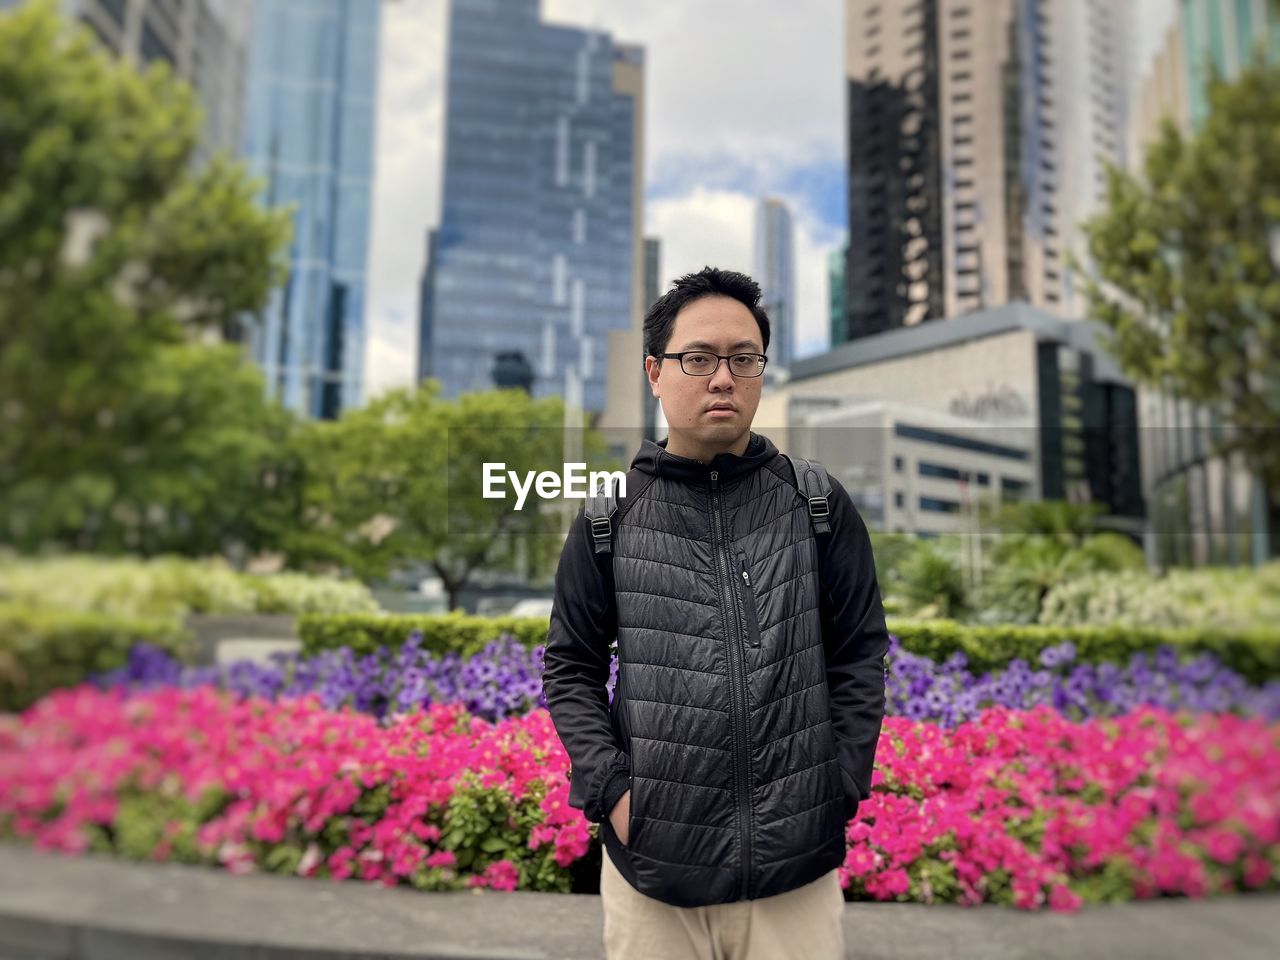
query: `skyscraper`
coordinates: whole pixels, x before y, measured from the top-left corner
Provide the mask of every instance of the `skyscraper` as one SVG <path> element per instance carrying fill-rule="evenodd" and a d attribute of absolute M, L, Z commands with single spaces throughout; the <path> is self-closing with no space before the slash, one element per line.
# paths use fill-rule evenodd
<path fill-rule="evenodd" d="M 245 153 L 252 171 L 266 181 L 262 201 L 273 207 L 295 204 L 289 278 L 276 292 L 251 335 L 251 352 L 264 371 L 270 388 L 291 409 L 308 416 L 328 418 L 361 403 L 367 246 L 369 239 L 380 1 L 376 0 L 256 0 L 252 30 Z"/>
<path fill-rule="evenodd" d="M 1280 56 L 1280 5 L 1273 0 L 1180 0 L 1180 26 L 1185 45 L 1185 63 L 1187 68 L 1190 121 L 1195 127 L 1202 123 L 1209 109 L 1207 94 L 1211 72 L 1215 70 L 1227 79 L 1233 78 L 1252 58 L 1255 47 L 1261 46 L 1270 56 Z"/>
<path fill-rule="evenodd" d="M 84 24 L 114 53 L 143 67 L 158 60 L 168 63 L 174 73 L 193 86 L 204 114 L 204 134 L 198 148 L 197 161 L 205 160 L 220 148 L 232 154 L 239 153 L 243 115 L 243 82 L 251 0 L 62 0 L 62 12 Z M 0 11 L 19 6 L 22 0 L 0 0 Z"/>
<path fill-rule="evenodd" d="M 1065 265 L 1068 251 L 1084 259 L 1083 240 L 1075 225 L 1096 208 L 1105 185 L 1103 164 L 1123 160 L 1126 103 L 1123 73 L 1128 16 L 1123 7 L 1097 0 L 924 0 L 911 4 L 846 0 L 846 62 L 848 78 L 850 243 L 847 267 L 847 339 L 1022 299 L 1064 316 L 1078 316 L 1081 296 Z"/>
<path fill-rule="evenodd" d="M 757 206 L 754 234 L 753 266 L 754 278 L 762 288 L 762 305 L 769 317 L 771 341 L 769 349 L 770 363 L 766 368 L 766 378 L 790 366 L 795 330 L 795 273 L 794 230 L 790 212 L 785 202 L 775 197 L 761 198 Z"/>
<path fill-rule="evenodd" d="M 534 396 L 565 395 L 568 403 L 599 414 L 613 394 L 629 398 L 636 411 L 618 415 L 640 436 L 643 360 L 638 333 L 643 275 L 641 161 L 643 50 L 615 43 L 608 33 L 540 22 L 538 0 L 450 0 L 442 213 L 423 287 L 420 374 L 440 379 L 444 397 L 492 387 L 493 357 L 499 352 L 521 353 L 532 366 Z M 626 360 L 618 369 L 628 384 L 609 383 L 609 332 L 635 331 Z"/>

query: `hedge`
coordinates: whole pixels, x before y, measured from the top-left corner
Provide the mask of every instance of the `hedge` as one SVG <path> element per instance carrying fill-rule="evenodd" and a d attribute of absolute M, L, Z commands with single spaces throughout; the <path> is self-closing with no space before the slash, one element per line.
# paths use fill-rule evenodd
<path fill-rule="evenodd" d="M 939 662 L 958 652 L 964 652 L 970 669 L 978 672 L 1003 668 L 1016 658 L 1034 662 L 1040 650 L 1069 641 L 1076 647 L 1076 661 L 1095 663 L 1125 663 L 1137 652 L 1149 653 L 1165 643 L 1181 648 L 1188 657 L 1207 651 L 1255 685 L 1280 676 L 1280 627 L 1258 627 L 1241 630 L 1222 630 L 1212 625 L 1175 629 L 1110 626 L 1106 627 L 1019 625 L 968 625 L 945 619 L 917 620 L 892 618 L 887 621 L 889 631 L 899 637 L 906 650 Z M 439 653 L 473 654 L 504 631 L 531 646 L 545 643 L 549 624 L 546 618 L 482 617 L 455 612 L 447 614 L 425 615 L 305 615 L 299 619 L 298 628 L 306 655 L 347 645 L 358 655 L 372 653 L 382 646 L 398 647 L 413 630 L 423 631 L 423 648 Z"/>
<path fill-rule="evenodd" d="M 78 685 L 90 673 L 114 669 L 126 664 L 130 649 L 142 641 L 160 646 L 180 659 L 189 659 L 193 652 L 189 633 L 167 619 L 130 618 L 94 612 L 62 611 L 0 602 L 0 711 L 11 712 L 22 711 L 53 689 Z"/>
<path fill-rule="evenodd" d="M 545 643 L 549 622 L 546 617 L 487 617 L 453 611 L 445 614 L 368 615 L 364 614 L 306 614 L 299 617 L 296 626 L 302 645 L 303 656 L 309 656 L 348 645 L 357 656 L 374 653 L 382 646 L 398 648 L 412 631 L 421 631 L 423 635 L 422 649 L 441 654 L 455 652 L 467 656 L 478 653 L 488 642 L 507 632 L 529 647 Z"/>

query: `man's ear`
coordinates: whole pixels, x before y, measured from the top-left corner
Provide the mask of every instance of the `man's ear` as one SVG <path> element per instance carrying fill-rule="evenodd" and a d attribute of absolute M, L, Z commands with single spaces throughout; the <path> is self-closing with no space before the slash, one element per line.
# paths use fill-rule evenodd
<path fill-rule="evenodd" d="M 645 360 L 645 364 L 646 372 L 652 396 L 659 399 L 661 395 L 658 377 L 660 373 L 661 365 L 660 359 L 649 355 Z"/>

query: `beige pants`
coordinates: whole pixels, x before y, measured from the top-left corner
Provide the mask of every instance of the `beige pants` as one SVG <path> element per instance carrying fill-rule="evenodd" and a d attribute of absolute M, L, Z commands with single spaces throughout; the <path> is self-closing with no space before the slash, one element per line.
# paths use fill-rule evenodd
<path fill-rule="evenodd" d="M 604 943 L 607 960 L 771 960 L 793 957 L 809 960 L 844 960 L 845 946 L 842 923 L 845 902 L 836 869 L 808 884 L 773 897 L 690 908 L 673 906 L 640 893 L 618 871 L 607 850 L 602 850 L 601 896 L 604 915 Z"/>

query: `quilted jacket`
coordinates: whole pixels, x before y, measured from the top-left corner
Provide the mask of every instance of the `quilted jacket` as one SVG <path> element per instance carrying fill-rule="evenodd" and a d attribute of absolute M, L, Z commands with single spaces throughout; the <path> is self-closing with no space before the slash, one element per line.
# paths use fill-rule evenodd
<path fill-rule="evenodd" d="M 846 824 L 870 790 L 874 753 L 884 713 L 884 662 L 888 639 L 867 529 L 845 489 L 831 477 L 830 533 L 817 534 L 790 464 L 767 437 L 753 432 L 743 456 L 721 453 L 707 463 L 667 453 L 666 442 L 644 441 L 628 475 L 626 497 L 613 519 L 612 553 L 596 553 L 585 515 L 579 512 L 561 555 L 545 656 L 544 689 L 552 719 L 571 760 L 570 804 L 601 825 L 605 847 L 622 874 L 640 892 L 671 905 L 694 906 L 773 896 L 810 882 L 844 862 Z M 608 813 L 626 790 L 631 791 L 627 844 L 613 831 Z M 614 696 L 607 696 L 611 644 L 616 640 L 619 665 Z"/>

